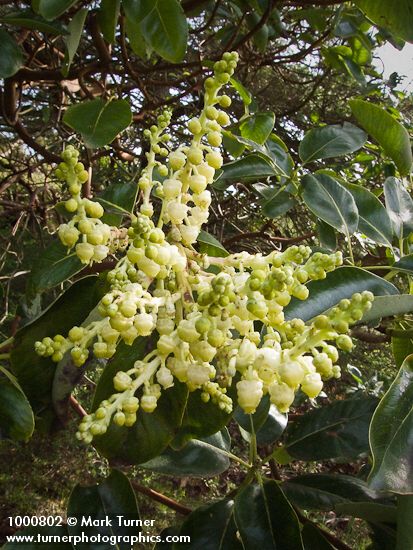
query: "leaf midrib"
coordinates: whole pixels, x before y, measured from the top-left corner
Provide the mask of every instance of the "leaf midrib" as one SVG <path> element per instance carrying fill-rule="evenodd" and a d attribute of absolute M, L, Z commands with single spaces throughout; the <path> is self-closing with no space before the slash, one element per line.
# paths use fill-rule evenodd
<path fill-rule="evenodd" d="M 331 423 L 327 424 L 320 428 L 309 432 L 302 437 L 291 442 L 286 444 L 285 448 L 287 449 L 293 445 L 311 437 L 326 430 L 337 426 L 341 424 L 350 422 L 352 420 L 356 420 L 365 416 L 365 410 L 362 414 L 358 413 L 354 416 L 348 416 L 335 421 Z"/>

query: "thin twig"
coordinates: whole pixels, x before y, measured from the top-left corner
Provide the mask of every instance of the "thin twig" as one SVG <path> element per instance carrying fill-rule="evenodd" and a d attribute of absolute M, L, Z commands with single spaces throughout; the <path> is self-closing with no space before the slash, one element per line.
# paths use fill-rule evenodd
<path fill-rule="evenodd" d="M 171 498 L 165 495 L 154 490 L 144 486 L 140 484 L 133 480 L 131 483 L 135 490 L 168 507 L 183 515 L 189 515 L 192 511 L 191 509 L 183 505 Z"/>

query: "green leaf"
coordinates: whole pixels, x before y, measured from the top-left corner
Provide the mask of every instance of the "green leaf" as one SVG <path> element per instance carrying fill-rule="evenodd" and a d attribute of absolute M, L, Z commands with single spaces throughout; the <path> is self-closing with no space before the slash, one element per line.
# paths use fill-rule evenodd
<path fill-rule="evenodd" d="M 252 100 L 252 96 L 250 92 L 243 86 L 243 84 L 233 77 L 229 79 L 232 86 L 238 93 L 242 100 L 244 104 L 244 105 L 248 106 L 251 104 Z"/>
<path fill-rule="evenodd" d="M 1 46 L 0 57 L 0 78 L 8 78 L 16 73 L 24 63 L 23 52 L 13 37 L 3 29 L 0 29 L 0 40 Z"/>
<path fill-rule="evenodd" d="M 397 545 L 396 550 L 404 550 L 412 546 L 413 536 L 413 522 L 410 520 L 413 516 L 413 495 L 399 495 L 397 499 L 398 503 L 397 508 Z"/>
<path fill-rule="evenodd" d="M 243 138 L 230 132 L 229 130 L 223 130 L 223 148 L 229 155 L 235 159 L 239 157 L 243 154 L 245 150 L 245 146 L 242 142 Z"/>
<path fill-rule="evenodd" d="M 107 458 L 129 464 L 140 464 L 148 461 L 162 453 L 171 441 L 182 421 L 183 412 L 187 402 L 188 391 L 185 384 L 182 384 L 175 380 L 174 386 L 162 392 L 157 407 L 154 412 L 150 413 L 139 411 L 137 421 L 131 428 L 121 427 L 111 423 L 106 434 L 95 438 L 94 444 L 98 451 Z M 114 393 L 113 379 L 118 370 L 127 371 L 132 367 L 136 360 L 144 356 L 146 347 L 150 341 L 145 338 L 137 338 L 131 347 L 121 343 L 112 359 L 108 363 L 101 375 L 94 394 L 92 409 L 96 410 L 101 402 Z"/>
<path fill-rule="evenodd" d="M 305 523 L 301 533 L 302 535 L 305 550 L 334 550 L 334 548 L 327 540 L 323 535 L 322 531 L 313 524 L 309 523 Z"/>
<path fill-rule="evenodd" d="M 380 496 L 374 491 L 362 480 L 358 478 L 334 473 L 335 474 L 303 474 L 283 482 L 281 486 L 287 498 L 294 504 L 305 510 L 313 510 L 330 511 L 335 509 L 336 505 L 350 502 L 364 502 L 377 499 Z"/>
<path fill-rule="evenodd" d="M 294 166 L 294 162 L 290 154 L 288 149 L 284 143 L 279 137 L 272 133 L 269 138 L 265 144 L 265 148 L 268 155 L 272 160 L 281 170 L 285 176 L 291 176 Z"/>
<path fill-rule="evenodd" d="M 81 9 L 74 15 L 67 28 L 69 33 L 64 39 L 66 46 L 65 58 L 62 70 L 63 75 L 67 76 L 75 55 L 79 45 L 82 34 L 84 25 L 88 11 L 86 8 Z"/>
<path fill-rule="evenodd" d="M 303 190 L 302 197 L 305 203 L 314 215 L 347 236 L 348 238 L 357 230 L 359 219 L 357 207 L 354 199 L 350 192 L 333 178 L 325 174 L 305 175 L 302 180 Z"/>
<path fill-rule="evenodd" d="M 247 415 L 240 407 L 235 408 L 234 418 L 244 431 L 248 433 L 252 432 L 252 426 L 256 434 L 258 445 L 267 445 L 274 442 L 281 436 L 287 425 L 288 419 L 288 415 L 279 412 L 275 406 L 271 404 L 267 395 L 261 401 L 255 413 L 251 415 Z"/>
<path fill-rule="evenodd" d="M 73 251 L 68 254 L 67 250 L 59 240 L 54 240 L 41 254 L 34 263 L 27 282 L 27 293 L 31 298 L 38 293 L 56 286 L 61 283 L 66 281 L 74 275 L 82 270 L 84 266 Z"/>
<path fill-rule="evenodd" d="M 410 171 L 413 160 L 409 135 L 406 129 L 390 114 L 384 109 L 372 103 L 359 99 L 354 99 L 349 102 L 353 114 L 362 127 L 378 142 L 385 152 L 395 163 L 402 175 L 407 175 Z"/>
<path fill-rule="evenodd" d="M 98 21 L 103 35 L 106 41 L 110 44 L 115 43 L 115 34 L 120 12 L 120 0 L 101 0 L 100 7 L 98 13 Z"/>
<path fill-rule="evenodd" d="M 253 141 L 261 145 L 265 143 L 273 129 L 275 120 L 275 115 L 271 112 L 256 113 L 243 121 L 240 126 L 240 131 L 242 137 Z"/>
<path fill-rule="evenodd" d="M 210 505 L 200 507 L 190 514 L 183 524 L 179 533 L 180 536 L 190 536 L 190 550 L 243 550 L 243 547 L 237 537 L 237 530 L 234 519 L 234 500 L 223 500 Z M 175 543 L 173 547 L 178 550 L 184 550 L 189 547 L 187 543 Z"/>
<path fill-rule="evenodd" d="M 396 378 L 375 411 L 370 428 L 370 444 L 373 457 L 373 467 L 369 476 L 370 487 L 379 490 L 395 492 L 401 494 L 411 494 L 413 490 L 413 356 L 409 355 L 405 360 Z"/>
<path fill-rule="evenodd" d="M 310 292 L 309 298 L 303 301 L 293 298 L 290 303 L 284 310 L 286 319 L 300 318 L 307 321 L 319 314 L 325 312 L 335 305 L 343 298 L 350 298 L 354 293 L 368 290 L 377 296 L 386 295 L 397 295 L 398 291 L 396 287 L 384 279 L 359 268 L 345 266 L 328 273 L 325 279 L 316 281 L 312 281 L 307 285 Z"/>
<path fill-rule="evenodd" d="M 148 55 L 146 44 L 142 32 L 140 23 L 126 16 L 125 21 L 125 31 L 129 41 L 130 46 L 133 52 L 137 55 L 143 59 L 146 59 Z"/>
<path fill-rule="evenodd" d="M 198 236 L 197 240 L 200 244 L 200 253 L 207 254 L 213 257 L 226 257 L 229 253 L 223 246 L 214 236 L 203 230 L 201 230 Z"/>
<path fill-rule="evenodd" d="M 337 401 L 306 413 L 297 419 L 294 423 L 289 425 L 286 432 L 284 446 L 291 457 L 307 461 L 326 460 L 335 458 L 348 459 L 355 458 L 368 451 L 368 430 L 370 421 L 377 404 L 377 399 L 369 396 L 365 396 L 361 398 L 354 398 L 341 401 Z"/>
<path fill-rule="evenodd" d="M 392 223 L 394 232 L 399 239 L 406 237 L 409 233 L 413 231 L 413 201 L 410 195 L 403 185 L 401 181 L 393 177 L 386 178 L 384 185 L 384 191 L 386 207 L 387 211 Z"/>
<path fill-rule="evenodd" d="M 217 189 L 224 189 L 233 183 L 246 180 L 257 181 L 263 178 L 280 175 L 280 170 L 277 170 L 273 163 L 254 153 L 240 159 L 228 163 L 223 166 L 221 175 L 219 177 L 213 184 Z"/>
<path fill-rule="evenodd" d="M 257 156 L 269 164 L 272 168 L 275 174 L 284 177 L 291 175 L 294 163 L 288 152 L 284 150 L 276 136 L 273 133 L 270 138 L 265 143 L 265 145 L 261 145 L 252 140 L 226 131 L 226 138 L 231 137 L 244 147 L 238 151 L 233 147 L 229 151 L 232 156 L 237 157 L 243 152 L 245 148 L 257 154 Z"/>
<path fill-rule="evenodd" d="M 81 324 L 88 312 L 96 306 L 102 295 L 103 285 L 96 276 L 89 276 L 76 282 L 36 319 L 18 331 L 16 335 L 13 349 L 11 353 L 11 362 L 12 370 L 29 400 L 35 412 L 45 409 L 51 404 L 51 391 L 56 365 L 51 359 L 38 356 L 33 349 L 36 341 L 48 336 L 52 337 L 57 334 L 66 334 L 75 325 Z"/>
<path fill-rule="evenodd" d="M 122 0 L 122 7 L 125 13 L 125 16 L 132 21 L 139 23 L 141 21 L 146 17 L 152 8 L 151 2 L 143 2 L 140 0 Z"/>
<path fill-rule="evenodd" d="M 66 352 L 61 360 L 57 363 L 52 386 L 52 399 L 54 409 L 58 418 L 63 425 L 67 422 L 69 414 L 69 401 L 72 391 L 81 380 L 86 370 L 92 368 L 97 369 L 101 368 L 104 361 L 98 359 L 93 356 L 81 367 L 75 365 L 72 359 L 70 352 Z M 85 327 L 91 323 L 103 319 L 98 311 L 98 307 L 95 307 L 81 324 L 80 326 Z"/>
<path fill-rule="evenodd" d="M 393 239 L 393 232 L 390 218 L 385 208 L 377 197 L 367 189 L 358 185 L 352 184 L 346 184 L 348 188 L 355 200 L 359 215 L 359 221 L 358 230 L 377 243 L 390 247 Z"/>
<path fill-rule="evenodd" d="M 355 151 L 359 149 L 365 144 L 367 137 L 364 131 L 349 123 L 344 123 L 344 126 L 336 125 L 326 126 L 319 128 L 315 128 L 307 132 L 300 144 L 299 149 L 299 154 L 303 164 L 319 159 L 323 159 L 341 156 Z"/>
<path fill-rule="evenodd" d="M 410 0 L 394 0 L 390 3 L 386 0 L 355 0 L 358 7 L 373 21 L 379 26 L 383 27 L 406 41 L 413 42 L 413 12 Z"/>
<path fill-rule="evenodd" d="M 118 134 L 129 126 L 132 120 L 132 113 L 128 101 L 124 100 L 114 100 L 106 102 L 101 99 L 95 99 L 86 101 L 69 107 L 66 112 L 63 118 L 64 123 L 82 135 L 85 145 L 89 148 L 99 148 L 112 142 Z"/>
<path fill-rule="evenodd" d="M 263 550 L 303 550 L 303 546 L 297 517 L 291 505 L 276 482 L 272 481 L 266 481 L 261 485 L 250 485 L 238 494 L 235 500 L 235 520 L 242 543 L 245 550 L 255 550 L 259 548 Z"/>
<path fill-rule="evenodd" d="M 2 23 L 35 30 L 54 35 L 63 35 L 67 34 L 66 27 L 59 22 L 49 22 L 42 17 L 34 13 L 30 10 L 24 10 L 14 13 L 10 13 L 5 16 L 0 18 L 0 22 Z"/>
<path fill-rule="evenodd" d="M 200 391 L 197 391 L 189 393 L 182 419 L 182 423 L 170 445 L 175 449 L 180 449 L 191 439 L 196 438 L 198 439 L 208 437 L 224 428 L 228 423 L 232 415 L 223 411 L 210 401 L 206 403 L 202 400 Z M 232 387 L 228 389 L 227 395 L 232 399 L 235 408 L 236 404 L 236 389 Z"/>
<path fill-rule="evenodd" d="M 395 550 L 396 546 L 396 532 L 393 526 L 385 525 L 381 524 L 380 526 L 373 524 L 369 524 L 370 532 L 370 537 L 372 541 L 372 546 L 367 550 Z M 396 549 L 399 550 L 406 550 L 404 549 Z"/>
<path fill-rule="evenodd" d="M 346 71 L 360 86 L 364 87 L 367 83 L 363 70 L 360 66 L 360 64 L 348 58 L 344 57 L 342 59 L 342 63 Z"/>
<path fill-rule="evenodd" d="M 237 407 L 234 412 L 234 418 L 241 427 L 248 432 L 252 432 L 253 428 L 256 433 L 263 426 L 268 416 L 271 405 L 268 394 L 261 399 L 259 404 L 255 413 L 250 415 L 245 413 L 241 407 Z"/>
<path fill-rule="evenodd" d="M 30 438 L 34 430 L 34 418 L 32 410 L 27 399 L 14 376 L 8 371 L 0 366 L 0 438 L 4 437 L 8 437 L 15 440 L 21 440 L 25 441 Z"/>
<path fill-rule="evenodd" d="M 254 189 L 263 197 L 260 203 L 263 215 L 269 218 L 274 219 L 284 214 L 296 205 L 296 202 L 288 192 L 279 187 L 270 186 L 260 183 L 254 184 Z"/>
<path fill-rule="evenodd" d="M 161 455 L 139 466 L 143 468 L 165 474 L 176 476 L 192 476 L 207 477 L 217 475 L 227 470 L 230 464 L 229 458 L 221 451 L 230 452 L 230 437 L 227 429 L 225 428 L 218 433 L 204 439 L 192 439 L 181 449 L 177 451 L 170 448 L 166 449 Z"/>
<path fill-rule="evenodd" d="M 391 341 L 392 349 L 393 354 L 396 366 L 400 369 L 400 368 L 407 356 L 413 354 L 413 338 L 396 337 L 392 337 Z"/>
<path fill-rule="evenodd" d="M 335 251 L 337 248 L 337 236 L 334 228 L 319 218 L 316 223 L 318 236 L 320 242 L 320 246 L 330 251 Z"/>
<path fill-rule="evenodd" d="M 381 318 L 404 314 L 413 311 L 413 295 L 402 294 L 404 295 L 390 296 L 376 296 L 371 309 L 365 313 L 362 320 L 364 324 Z"/>
<path fill-rule="evenodd" d="M 82 537 L 82 533 L 86 533 L 87 537 L 118 537 L 116 547 L 120 550 L 130 550 L 132 543 L 121 541 L 136 535 L 141 531 L 141 526 L 124 526 L 117 517 L 122 515 L 125 520 L 140 520 L 139 512 L 134 491 L 127 477 L 118 470 L 111 470 L 110 475 L 98 485 L 84 487 L 77 485 L 71 493 L 68 504 L 67 515 L 78 519 L 77 525 L 68 525 L 69 535 Z M 76 547 L 81 550 L 95 550 L 102 549 L 102 543 L 87 542 L 82 544 L 78 542 Z M 88 526 L 82 525 L 81 519 L 88 517 L 103 524 L 99 526 Z M 111 521 L 111 526 L 105 525 L 105 517 Z M 109 545 L 104 545 L 104 548 L 109 548 Z"/>
<path fill-rule="evenodd" d="M 96 197 L 96 200 L 101 203 L 105 210 L 105 213 L 101 220 L 105 223 L 115 226 L 121 223 L 123 216 L 127 215 L 130 216 L 134 207 L 139 189 L 135 182 L 126 182 L 124 183 L 114 183 L 105 188 L 102 194 Z"/>
<path fill-rule="evenodd" d="M 404 256 L 398 261 L 394 263 L 391 267 L 392 269 L 405 273 L 409 274 L 413 274 L 413 254 L 409 254 L 409 255 Z"/>
<path fill-rule="evenodd" d="M 64 13 L 73 5 L 78 1 L 76 0 L 38 0 L 37 9 L 35 10 L 47 20 L 51 20 L 55 19 L 59 17 Z"/>
<path fill-rule="evenodd" d="M 396 523 L 397 510 L 396 506 L 371 502 L 358 502 L 356 503 L 345 503 L 337 504 L 335 509 L 338 514 L 356 517 L 375 524 L 388 523 Z"/>
<path fill-rule="evenodd" d="M 187 46 L 188 34 L 188 28 L 187 19 L 180 3 L 176 0 L 142 0 L 142 5 L 147 14 L 141 22 L 141 27 L 144 38 L 151 48 L 158 54 L 165 59 L 172 62 L 179 62 L 184 58 Z"/>
<path fill-rule="evenodd" d="M 262 427 L 258 430 L 256 434 L 257 440 L 257 445 L 267 445 L 273 443 L 279 439 L 283 433 L 287 425 L 288 419 L 288 414 L 280 413 L 276 406 L 272 405 L 271 404 L 267 418 L 265 422 Z"/>

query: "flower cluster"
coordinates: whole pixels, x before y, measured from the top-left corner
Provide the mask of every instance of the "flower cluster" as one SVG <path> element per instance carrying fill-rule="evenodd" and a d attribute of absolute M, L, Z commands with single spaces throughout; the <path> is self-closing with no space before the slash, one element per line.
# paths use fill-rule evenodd
<path fill-rule="evenodd" d="M 88 180 L 89 176 L 82 163 L 78 161 L 79 152 L 69 145 L 62 154 L 62 161 L 56 171 L 56 176 L 67 183 L 71 197 L 65 203 L 65 207 L 68 212 L 74 214 L 71 220 L 66 224 L 62 224 L 59 229 L 58 234 L 62 244 L 70 250 L 75 246 L 75 251 L 81 262 L 85 264 L 103 261 L 109 254 L 109 242 L 111 238 L 111 227 L 99 220 L 104 215 L 104 210 L 100 203 L 81 197 L 82 184 Z"/>
<path fill-rule="evenodd" d="M 163 113 L 145 135 L 151 141 L 146 165 L 139 180 L 141 206 L 129 225 L 127 252 L 107 275 L 109 289 L 98 305 L 99 318 L 85 326 L 72 328 L 66 338 L 60 335 L 35 343 L 38 353 L 59 362 L 65 353 L 70 353 L 76 366 L 85 364 L 91 346 L 96 357 L 108 359 L 114 355 L 119 341 L 131 345 L 139 337 L 149 337 L 153 348 L 144 358 L 138 358 L 130 370 L 118 372 L 113 380 L 114 394 L 100 404 L 95 412 L 85 417 L 79 427 L 78 438 L 86 442 L 106 432 L 111 421 L 120 426 L 132 426 L 136 421 L 138 409 L 152 413 L 163 392 L 174 385 L 175 380 L 185 383 L 190 391 L 200 391 L 202 400 L 212 402 L 229 414 L 234 406 L 227 390 L 235 384 L 238 403 L 246 413 L 253 413 L 265 394 L 283 412 L 287 412 L 299 390 L 313 399 L 322 391 L 324 381 L 340 375 L 337 349 L 350 350 L 353 342 L 347 334 L 350 324 L 358 321 L 371 306 L 373 295 L 367 291 L 341 301 L 336 307 L 306 323 L 300 319 L 285 319 L 284 309 L 293 298 L 304 300 L 308 297 L 308 281 L 322 279 L 343 262 L 340 254 L 313 253 L 308 246 L 293 246 L 282 252 L 274 251 L 267 255 L 241 252 L 220 259 L 198 253 L 194 246 L 202 226 L 207 221 L 211 195 L 208 189 L 223 161 L 217 147 L 221 145 L 222 127 L 229 123 L 229 117 L 221 108 L 229 107 L 231 99 L 219 92 L 233 74 L 237 59 L 236 53 L 227 53 L 214 66 L 214 75 L 206 80 L 205 105 L 199 118 L 188 121 L 191 143 L 169 150 L 170 137 L 166 132 L 170 119 L 170 113 Z M 88 203 L 73 192 L 69 202 L 77 212 L 71 227 L 82 234 L 83 244 L 93 248 L 91 255 L 81 252 L 85 262 L 93 261 L 97 245 L 106 247 L 104 237 L 98 244 L 95 238 L 100 226 L 96 210 L 91 221 Z M 67 169 L 59 168 L 70 186 L 78 185 L 80 170 L 73 149 L 64 157 Z M 92 231 L 83 230 L 83 222 L 93 224 Z M 153 208 L 158 198 L 159 209 Z"/>

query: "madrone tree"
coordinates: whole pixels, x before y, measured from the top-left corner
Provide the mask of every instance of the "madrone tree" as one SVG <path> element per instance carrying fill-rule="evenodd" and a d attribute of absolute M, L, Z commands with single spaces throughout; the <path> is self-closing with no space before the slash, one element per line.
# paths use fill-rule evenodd
<path fill-rule="evenodd" d="M 67 423 L 71 409 L 81 417 L 73 444 L 93 445 L 114 469 L 98 486 L 75 488 L 68 502 L 68 516 L 121 514 L 140 519 L 134 491 L 143 489 L 125 476 L 128 465 L 177 476 L 213 476 L 227 470 L 233 461 L 243 473 L 240 485 L 211 504 L 192 509 L 158 493 L 156 498 L 186 516 L 159 536 L 164 540 L 146 540 L 138 527 L 90 530 L 87 536 L 116 537 L 120 547 L 146 542 L 148 548 L 180 548 L 184 543 L 167 541 L 166 536 L 189 536 L 191 548 L 275 548 L 290 549 L 349 548 L 339 536 L 309 517 L 308 511 L 329 511 L 367 521 L 373 548 L 411 549 L 412 475 L 412 421 L 411 294 L 413 211 L 409 180 L 413 158 L 408 130 L 410 102 L 401 94 L 390 95 L 371 64 L 374 47 L 385 40 L 412 40 L 410 3 L 399 0 L 397 14 L 389 3 L 359 2 L 153 1 L 39 2 L 2 3 L 0 67 L 4 124 L 2 191 L 10 195 L 0 203 L 15 235 L 24 217 L 27 231 L 35 220 L 57 234 L 35 262 L 7 279 L 6 304 L 15 279 L 26 277 L 26 299 L 1 347 L 1 425 L 4 436 L 24 440 L 32 434 L 35 420 L 51 430 Z M 351 398 L 337 390 L 339 351 L 350 352 L 353 338 L 392 340 L 398 374 L 381 400 L 361 386 Z M 73 524 L 49 526 L 38 522 L 26 532 L 78 536 L 82 528 Z M 76 392 L 89 371 L 97 382 L 91 404 L 86 411 Z M 324 464 L 322 473 L 298 474 L 289 466 L 294 460 Z M 356 476 L 329 472 L 330 462 L 352 463 Z M 29 318 L 29 310 L 42 301 L 48 307 Z M 246 446 L 235 453 L 230 434 Z M 37 236 L 21 233 L 32 248 Z"/>

